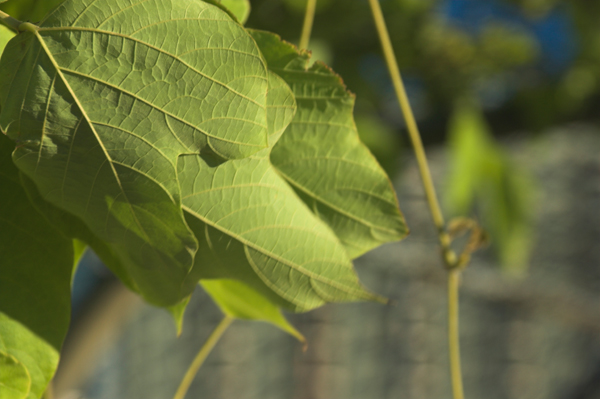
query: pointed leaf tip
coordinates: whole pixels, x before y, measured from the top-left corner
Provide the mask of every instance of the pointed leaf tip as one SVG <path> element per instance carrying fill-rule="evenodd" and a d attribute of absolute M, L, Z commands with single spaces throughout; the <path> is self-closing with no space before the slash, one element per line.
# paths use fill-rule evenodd
<path fill-rule="evenodd" d="M 261 321 L 270 323 L 293 336 L 306 346 L 306 338 L 286 320 L 278 306 L 274 304 L 258 292 L 242 282 L 234 280 L 203 280 L 200 284 L 216 303 L 225 315 L 239 319 Z"/>

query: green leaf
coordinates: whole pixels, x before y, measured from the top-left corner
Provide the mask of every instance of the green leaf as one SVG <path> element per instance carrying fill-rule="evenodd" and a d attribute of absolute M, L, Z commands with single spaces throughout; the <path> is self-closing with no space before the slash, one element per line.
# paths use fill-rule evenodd
<path fill-rule="evenodd" d="M 29 203 L 26 193 L 19 184 L 19 172 L 12 163 L 10 155 L 15 146 L 8 138 L 0 134 L 0 185 L 2 193 L 0 197 L 0 270 L 0 352 L 13 356 L 25 367 L 31 377 L 31 389 L 27 398 L 40 398 L 57 367 L 60 348 L 68 328 L 70 316 L 70 285 L 74 259 L 73 242 L 58 231 Z M 0 377 L 6 372 L 0 368 Z"/>
<path fill-rule="evenodd" d="M 376 299 L 374 295 L 367 292 L 360 286 L 344 248 L 332 232 L 314 216 L 276 172 L 266 157 L 267 153 L 261 153 L 246 159 L 226 162 L 217 166 L 198 156 L 183 156 L 179 158 L 178 169 L 183 192 L 183 204 L 189 224 L 199 241 L 200 247 L 197 259 L 200 278 L 224 279 L 240 279 L 275 303 L 297 311 L 305 311 L 329 302 Z"/>
<path fill-rule="evenodd" d="M 43 215 L 52 226 L 68 237 L 74 238 L 75 260 L 77 260 L 77 251 L 82 249 L 76 247 L 76 242 L 84 243 L 91 248 L 102 261 L 128 288 L 139 294 L 139 290 L 122 262 L 108 244 L 94 235 L 81 220 L 71 214 L 56 207 L 43 199 L 33 182 L 26 176 L 22 173 L 20 173 L 21 184 L 26 193 L 31 203 L 38 212 Z"/>
<path fill-rule="evenodd" d="M 272 324 L 293 336 L 301 342 L 305 343 L 306 341 L 303 335 L 296 330 L 285 318 L 282 314 L 279 308 L 262 295 L 245 284 L 234 280 L 201 280 L 201 285 L 225 314 L 234 318 L 249 320 L 264 321 Z"/>
<path fill-rule="evenodd" d="M 27 21 L 38 22 L 50 11 L 65 0 L 11 0 L 1 6 L 2 10 L 14 18 L 21 21 Z"/>
<path fill-rule="evenodd" d="M 477 205 L 483 226 L 489 233 L 492 244 L 504 269 L 517 275 L 524 272 L 527 266 L 532 246 L 533 231 L 531 209 L 533 209 L 534 183 L 525 171 L 518 168 L 512 163 L 503 149 L 494 139 L 480 109 L 469 103 L 462 103 L 457 105 L 449 126 L 449 136 L 451 172 L 448 178 L 448 191 L 445 196 L 450 213 L 457 215 L 466 215 Z"/>
<path fill-rule="evenodd" d="M 220 0 L 221 4 L 233 13 L 239 22 L 243 25 L 247 20 L 249 16 L 251 8 L 249 0 Z"/>
<path fill-rule="evenodd" d="M 4 25 L 0 24 L 0 55 L 2 54 L 7 44 L 16 34 L 14 31 Z"/>
<path fill-rule="evenodd" d="M 329 228 L 315 217 L 274 169 L 269 160 L 269 148 L 248 158 L 224 162 L 194 155 L 180 156 L 178 164 L 178 174 L 182 189 L 182 201 L 188 223 L 198 239 L 200 247 L 190 279 L 196 282 L 200 279 L 234 279 L 242 281 L 278 306 L 283 306 L 295 311 L 305 311 L 329 302 L 379 299 L 360 285 L 343 246 Z M 268 121 L 270 141 L 274 142 L 293 118 L 294 104 L 290 89 L 274 74 L 269 74 Z"/>
<path fill-rule="evenodd" d="M 276 35 L 267 32 L 251 31 L 263 54 L 270 70 L 278 74 L 291 88 L 297 102 L 297 111 L 293 120 L 273 149 L 271 155 L 273 165 L 317 216 L 331 227 L 346 247 L 351 259 L 383 243 L 402 239 L 408 232 L 404 219 L 399 209 L 394 190 L 385 172 L 359 138 L 353 118 L 354 95 L 348 92 L 340 77 L 324 64 L 318 61 L 309 67 L 309 53 L 297 50 L 293 45 L 284 42 Z"/>
<path fill-rule="evenodd" d="M 402 146 L 398 133 L 374 114 L 364 113 L 360 116 L 356 116 L 355 119 L 361 141 L 366 145 L 376 158 L 388 175 L 392 178 L 398 173 L 399 167 L 398 159 Z"/>
<path fill-rule="evenodd" d="M 73 266 L 73 270 L 75 271 L 78 266 L 80 261 L 84 254 L 87 248 L 87 244 L 77 239 L 74 239 L 73 241 L 74 261 Z M 75 272 L 73 272 L 73 277 L 75 273 Z"/>
<path fill-rule="evenodd" d="M 142 294 L 152 303 L 167 306 L 177 303 L 192 291 L 196 283 L 182 284 L 191 268 L 197 244 L 183 217 L 180 205 L 181 196 L 176 169 L 177 157 L 182 154 L 196 154 L 220 161 L 247 157 L 267 146 L 267 71 L 254 40 L 223 11 L 202 1 L 150 0 L 142 2 L 131 0 L 67 0 L 42 22 L 39 30 L 21 34 L 8 45 L 1 62 L 0 91 L 0 125 L 18 145 L 13 158 L 18 167 L 34 181 L 44 199 L 82 219 L 88 228 L 120 258 Z"/>
<path fill-rule="evenodd" d="M 179 303 L 173 306 L 167 308 L 174 320 L 177 332 L 177 336 L 180 336 L 183 326 L 184 313 L 187 306 L 192 296 L 190 295 Z"/>
<path fill-rule="evenodd" d="M 267 99 L 267 123 L 269 135 L 269 142 L 271 146 L 277 141 L 293 117 L 296 107 L 293 95 L 285 82 L 275 74 L 270 71 Z M 182 328 L 184 311 L 189 301 L 189 297 L 177 305 L 167 308 L 174 319 L 178 333 L 180 335 Z M 204 268 L 206 263 L 210 261 L 203 256 L 198 258 L 200 261 L 200 268 Z M 192 281 L 197 281 L 199 276 L 194 270 L 189 277 Z M 249 278 L 256 278 L 253 274 Z M 218 264 L 218 260 L 214 261 Z"/>
<path fill-rule="evenodd" d="M 29 393 L 31 385 L 31 379 L 24 365 L 13 356 L 6 353 L 0 352 L 0 399 L 23 399 L 27 397 Z"/>

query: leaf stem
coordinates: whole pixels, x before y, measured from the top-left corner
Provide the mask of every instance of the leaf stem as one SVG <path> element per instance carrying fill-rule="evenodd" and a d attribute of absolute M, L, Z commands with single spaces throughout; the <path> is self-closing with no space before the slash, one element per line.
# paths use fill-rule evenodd
<path fill-rule="evenodd" d="M 453 395 L 454 399 L 464 399 L 461 368 L 459 336 L 459 297 L 460 269 L 448 270 L 448 331 L 449 357 Z"/>
<path fill-rule="evenodd" d="M 314 19 L 315 11 L 317 0 L 307 0 L 307 3 L 305 15 L 299 46 L 300 49 L 307 49 L 308 47 L 312 29 Z"/>
<path fill-rule="evenodd" d="M 18 33 L 19 31 L 19 27 L 22 23 L 22 22 L 15 19 L 6 13 L 1 10 L 0 11 L 0 22 L 13 30 Z"/>
<path fill-rule="evenodd" d="M 235 319 L 229 316 L 225 316 L 213 331 L 196 356 L 188 369 L 177 390 L 173 399 L 184 399 L 191 384 L 203 363 L 207 357 L 228 327 L 233 321 Z"/>
<path fill-rule="evenodd" d="M 406 124 L 416 157 L 421 177 L 430 211 L 433 221 L 438 233 L 438 237 L 442 248 L 444 261 L 447 268 L 451 269 L 456 265 L 456 255 L 452 250 L 450 246 L 451 240 L 445 228 L 445 221 L 436 194 L 423 145 L 417 125 L 405 90 L 384 19 L 378 0 L 369 0 L 374 20 L 379 36 L 387 65 Z"/>
<path fill-rule="evenodd" d="M 454 399 L 464 399 L 459 344 L 459 312 L 458 305 L 459 277 L 461 269 L 466 266 L 458 262 L 456 255 L 450 246 L 451 239 L 446 229 L 444 218 L 438 201 L 421 138 L 401 77 L 381 8 L 378 0 L 369 0 L 369 2 L 387 65 L 406 124 L 416 157 L 430 212 L 437 231 L 442 250 L 443 260 L 448 271 L 448 332 L 450 369 Z"/>

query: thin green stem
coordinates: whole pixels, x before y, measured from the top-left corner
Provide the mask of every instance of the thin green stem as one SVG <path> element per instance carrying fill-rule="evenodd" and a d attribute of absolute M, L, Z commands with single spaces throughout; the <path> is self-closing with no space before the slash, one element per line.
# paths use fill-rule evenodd
<path fill-rule="evenodd" d="M 451 240 L 445 229 L 445 221 L 436 194 L 423 145 L 417 125 L 402 81 L 399 68 L 394 53 L 380 5 L 378 0 L 369 0 L 374 20 L 379 36 L 388 68 L 395 90 L 407 127 L 411 142 L 413 146 L 420 172 L 421 177 L 430 211 L 433 221 L 438 233 L 438 237 L 442 248 L 444 260 L 447 268 L 453 268 L 456 263 L 456 256 L 450 246 Z"/>
<path fill-rule="evenodd" d="M 207 357 L 234 319 L 229 316 L 225 316 L 213 331 L 198 353 L 188 369 L 177 390 L 173 399 L 184 399 L 191 384 L 198 372 Z"/>
<path fill-rule="evenodd" d="M 464 399 L 461 368 L 459 337 L 459 298 L 460 270 L 456 269 L 448 271 L 448 330 L 449 356 L 451 376 L 453 395 L 454 399 Z"/>
<path fill-rule="evenodd" d="M 308 47 L 312 29 L 314 19 L 315 11 L 317 0 L 307 0 L 307 4 L 306 9 L 305 16 L 299 45 L 300 49 L 307 49 Z"/>
<path fill-rule="evenodd" d="M 457 256 L 450 247 L 451 239 L 446 229 L 444 218 L 439 204 L 419 131 L 404 87 L 382 11 L 378 0 L 369 0 L 374 20 L 378 33 L 387 65 L 406 124 L 416 157 L 430 212 L 438 234 L 438 238 L 442 248 L 443 258 L 445 265 L 448 270 L 448 329 L 450 369 L 454 399 L 464 399 L 459 344 L 459 319 L 458 300 L 460 267 L 465 266 L 458 263 Z"/>
<path fill-rule="evenodd" d="M 22 22 L 15 19 L 6 13 L 0 10 L 0 22 L 10 28 L 16 32 L 19 32 L 19 27 L 22 23 Z"/>

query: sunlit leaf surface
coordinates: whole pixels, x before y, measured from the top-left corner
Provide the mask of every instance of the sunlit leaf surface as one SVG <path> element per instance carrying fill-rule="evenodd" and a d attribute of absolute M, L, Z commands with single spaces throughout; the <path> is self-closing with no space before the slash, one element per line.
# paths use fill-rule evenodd
<path fill-rule="evenodd" d="M 1 63 L 0 90 L 0 125 L 18 145 L 12 159 L 35 182 L 43 198 L 81 218 L 96 236 L 107 242 L 120 257 L 147 300 L 160 305 L 174 304 L 190 293 L 196 283 L 181 285 L 191 268 L 197 245 L 183 218 L 180 205 L 181 195 L 176 171 L 177 157 L 181 154 L 197 154 L 219 160 L 243 158 L 267 147 L 267 71 L 256 45 L 250 36 L 222 10 L 199 0 L 180 1 L 172 0 L 67 0 L 46 18 L 36 32 L 24 32 L 9 44 Z"/>
<path fill-rule="evenodd" d="M 305 338 L 288 322 L 282 314 L 279 308 L 263 296 L 243 283 L 233 280 L 203 280 L 201 285 L 226 315 L 240 319 L 262 321 L 270 323 L 295 337 L 301 342 L 305 342 Z"/>
<path fill-rule="evenodd" d="M 402 239 L 408 232 L 392 186 L 385 172 L 359 138 L 353 118 L 354 96 L 347 91 L 340 77 L 324 64 L 318 61 L 309 68 L 309 53 L 298 51 L 293 45 L 284 42 L 276 35 L 267 32 L 251 31 L 263 54 L 270 70 L 278 74 L 290 86 L 297 103 L 297 111 L 293 120 L 272 150 L 271 159 L 273 165 L 317 216 L 331 227 L 346 247 L 351 259 L 383 243 Z"/>

